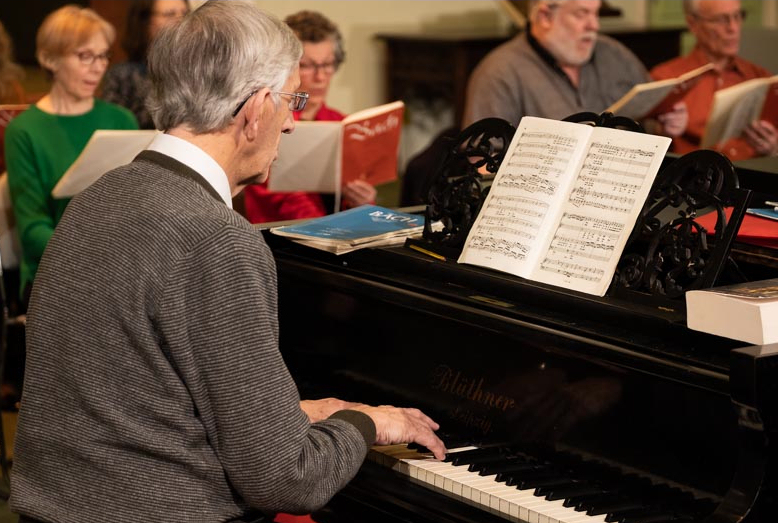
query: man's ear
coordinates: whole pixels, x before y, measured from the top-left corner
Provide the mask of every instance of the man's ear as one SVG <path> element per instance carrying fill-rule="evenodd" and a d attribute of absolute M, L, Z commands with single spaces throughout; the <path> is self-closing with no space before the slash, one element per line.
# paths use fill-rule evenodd
<path fill-rule="evenodd" d="M 253 139 L 258 132 L 259 126 L 264 124 L 268 112 L 272 110 L 273 101 L 269 88 L 262 88 L 253 95 L 247 102 L 244 110 L 245 118 L 245 131 L 249 139 Z"/>
<path fill-rule="evenodd" d="M 687 27 L 692 34 L 696 37 L 696 33 L 698 28 L 698 19 L 691 13 L 686 13 L 685 18 Z"/>
<path fill-rule="evenodd" d="M 543 4 L 538 7 L 537 20 L 542 27 L 548 27 L 551 25 L 554 14 L 552 7 L 547 4 Z"/>

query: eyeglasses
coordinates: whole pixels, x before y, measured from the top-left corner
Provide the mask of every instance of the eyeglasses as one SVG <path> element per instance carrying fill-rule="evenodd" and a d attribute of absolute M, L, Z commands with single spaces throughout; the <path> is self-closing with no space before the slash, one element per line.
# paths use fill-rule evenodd
<path fill-rule="evenodd" d="M 306 106 L 310 94 L 306 92 L 297 92 L 293 93 L 280 91 L 271 91 L 271 93 L 276 94 L 290 96 L 291 99 L 288 105 L 289 109 L 294 112 L 302 111 Z M 242 101 L 241 101 L 232 114 L 233 118 L 237 116 L 240 111 L 250 98 L 260 90 L 254 90 Z"/>
<path fill-rule="evenodd" d="M 740 10 L 732 13 L 721 14 L 709 17 L 703 17 L 695 13 L 693 16 L 699 20 L 710 24 L 724 27 L 729 25 L 730 23 L 741 24 L 746 18 L 746 10 Z"/>
<path fill-rule="evenodd" d="M 320 71 L 326 75 L 332 75 L 337 69 L 340 64 L 336 60 L 331 62 L 319 63 L 300 63 L 299 68 L 301 75 L 315 75 Z"/>
<path fill-rule="evenodd" d="M 291 98 L 288 106 L 291 111 L 296 112 L 302 111 L 306 107 L 309 97 L 309 93 L 305 92 L 297 92 L 293 93 L 280 91 L 270 91 L 276 94 L 290 96 Z"/>
<path fill-rule="evenodd" d="M 91 65 L 98 60 L 104 64 L 108 64 L 111 58 L 111 53 L 107 52 L 96 54 L 90 51 L 83 51 L 81 52 L 74 52 L 74 55 L 77 56 L 81 64 L 87 66 Z"/>

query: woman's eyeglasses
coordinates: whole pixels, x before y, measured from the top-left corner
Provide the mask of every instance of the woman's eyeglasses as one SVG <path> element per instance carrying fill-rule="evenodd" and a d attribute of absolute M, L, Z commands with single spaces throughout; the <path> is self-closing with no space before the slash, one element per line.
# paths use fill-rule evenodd
<path fill-rule="evenodd" d="M 299 66 L 300 75 L 311 76 L 316 74 L 320 71 L 326 75 L 332 75 L 337 70 L 339 63 L 335 61 L 330 62 L 320 63 L 313 63 L 301 62 Z"/>
<path fill-rule="evenodd" d="M 107 52 L 96 54 L 90 51 L 83 51 L 81 52 L 74 52 L 74 54 L 78 59 L 81 64 L 87 66 L 91 65 L 98 60 L 104 64 L 108 64 L 111 58 L 111 53 Z"/>

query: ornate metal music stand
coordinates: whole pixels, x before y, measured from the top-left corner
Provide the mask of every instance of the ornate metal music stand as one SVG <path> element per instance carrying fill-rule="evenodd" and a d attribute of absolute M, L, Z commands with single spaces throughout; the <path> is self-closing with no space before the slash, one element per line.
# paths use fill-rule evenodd
<path fill-rule="evenodd" d="M 652 301 L 682 298 L 686 290 L 713 287 L 729 259 L 729 251 L 746 210 L 751 192 L 740 188 L 737 175 L 730 161 L 720 153 L 704 150 L 685 155 L 660 171 L 624 250 L 608 294 Z M 502 119 L 490 118 L 475 123 L 461 132 L 449 147 L 431 184 L 425 216 L 423 240 L 408 240 L 451 259 L 457 258 L 488 193 L 487 178 L 491 181 L 502 161 L 516 129 Z M 633 120 L 608 113 L 597 114 L 587 112 L 568 116 L 566 121 L 644 133 L 642 126 Z M 712 235 L 696 221 L 699 216 L 714 211 L 718 218 Z M 441 220 L 444 229 L 434 232 L 431 224 Z"/>
<path fill-rule="evenodd" d="M 604 112 L 600 114 L 592 112 L 582 112 L 574 114 L 563 119 L 563 121 L 586 124 L 598 127 L 605 127 L 643 133 L 645 132 L 641 124 L 629 118 L 615 115 L 610 112 Z"/>
<path fill-rule="evenodd" d="M 422 245 L 448 258 L 456 258 L 460 252 L 489 190 L 489 183 L 500 166 L 515 131 L 514 127 L 504 120 L 497 118 L 488 118 L 476 122 L 462 131 L 449 144 L 431 183 L 428 195 L 428 203 L 425 213 L 425 225 L 422 240 L 408 240 L 408 242 Z M 432 224 L 439 221 L 443 224 L 442 230 L 433 231 Z"/>
<path fill-rule="evenodd" d="M 609 293 L 618 295 L 625 289 L 668 298 L 682 298 L 686 291 L 714 286 L 729 259 L 730 248 L 739 228 L 750 198 L 750 191 L 740 188 L 736 172 L 730 161 L 719 153 L 709 150 L 700 150 L 685 155 L 660 171 L 621 258 Z M 715 212 L 717 217 L 716 225 L 711 234 L 695 220 L 709 212 Z"/>

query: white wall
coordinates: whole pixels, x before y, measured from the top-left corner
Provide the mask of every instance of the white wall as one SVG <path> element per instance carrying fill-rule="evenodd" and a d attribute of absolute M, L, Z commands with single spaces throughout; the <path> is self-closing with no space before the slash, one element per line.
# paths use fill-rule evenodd
<path fill-rule="evenodd" d="M 282 18 L 301 9 L 318 10 L 338 24 L 344 37 L 347 56 L 346 62 L 333 79 L 329 102 L 333 107 L 348 113 L 385 102 L 384 87 L 384 50 L 382 44 L 374 35 L 382 33 L 493 33 L 508 30 L 510 23 L 509 18 L 497 0 L 252 0 L 260 7 Z M 603 19 L 602 24 L 605 29 L 624 26 L 643 27 L 649 19 L 651 10 L 658 7 L 652 4 L 677 0 L 611 0 L 610 4 L 621 9 L 624 15 L 618 19 Z M 778 25 L 778 0 L 765 0 L 763 4 L 763 24 L 769 28 Z M 195 6 L 203 0 L 193 0 Z"/>
<path fill-rule="evenodd" d="M 384 102 L 384 71 L 385 57 L 382 43 L 374 36 L 379 33 L 460 32 L 493 32 L 507 29 L 508 19 L 495 0 L 458 0 L 454 1 L 432 0 L 307 0 L 255 0 L 258 6 L 282 18 L 303 8 L 320 11 L 338 25 L 343 35 L 347 57 L 343 66 L 334 77 L 328 101 L 329 105 L 343 112 L 348 113 Z"/>

